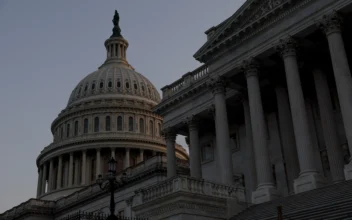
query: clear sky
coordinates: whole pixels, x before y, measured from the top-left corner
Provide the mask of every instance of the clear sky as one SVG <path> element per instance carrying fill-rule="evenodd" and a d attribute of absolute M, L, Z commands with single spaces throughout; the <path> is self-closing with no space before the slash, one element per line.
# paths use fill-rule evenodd
<path fill-rule="evenodd" d="M 119 12 L 122 34 L 130 43 L 127 53 L 128 62 L 139 72 L 145 75 L 158 89 L 178 79 L 185 73 L 201 65 L 192 55 L 206 42 L 205 31 L 233 14 L 246 0 L 58 0 L 54 1 L 44 0 L 0 0 L 0 141 L 0 213 L 36 196 L 37 172 L 35 161 L 40 151 L 52 141 L 50 129 L 51 122 L 66 105 L 71 92 L 78 82 L 89 73 L 95 71 L 105 60 L 104 42 L 111 34 L 113 13 L 116 8 Z M 178 140 L 183 144 L 183 140 Z"/>

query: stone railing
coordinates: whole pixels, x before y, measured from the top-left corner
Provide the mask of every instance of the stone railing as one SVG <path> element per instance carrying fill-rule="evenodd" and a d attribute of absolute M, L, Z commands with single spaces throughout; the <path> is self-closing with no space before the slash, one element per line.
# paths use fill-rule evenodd
<path fill-rule="evenodd" d="M 0 220 L 11 219 L 13 219 L 21 215 L 26 212 L 37 211 L 38 213 L 38 211 L 44 214 L 46 210 L 50 210 L 49 211 L 55 207 L 55 203 L 54 201 L 50 201 L 34 199 L 29 199 L 29 200 L 7 211 L 2 214 L 0 214 Z"/>
<path fill-rule="evenodd" d="M 164 99 L 168 98 L 173 95 L 186 88 L 191 86 L 195 83 L 199 81 L 207 76 L 209 72 L 209 69 L 207 65 L 203 65 L 191 72 L 189 72 L 183 75 L 182 78 L 178 80 L 173 83 L 162 88 L 162 98 Z"/>
<path fill-rule="evenodd" d="M 95 140 L 111 138 L 116 139 L 132 139 L 144 141 L 150 141 L 157 142 L 163 144 L 164 144 L 165 141 L 164 141 L 163 137 L 156 136 L 152 136 L 145 134 L 136 133 L 130 132 L 104 132 L 98 133 L 100 132 L 96 133 L 90 133 L 68 138 L 61 141 L 55 142 L 49 145 L 42 150 L 42 154 L 47 152 L 58 147 L 69 144 L 72 144 L 76 142 L 83 141 Z"/>
<path fill-rule="evenodd" d="M 220 198 L 233 199 L 243 202 L 245 201 L 245 195 L 243 187 L 239 187 L 224 185 L 203 180 L 193 178 L 185 176 L 179 176 L 174 178 L 170 179 L 153 186 L 138 191 L 135 199 L 133 203 L 134 206 L 138 205 L 155 200 L 170 194 L 181 192 L 194 193 L 194 194 L 211 196 Z"/>

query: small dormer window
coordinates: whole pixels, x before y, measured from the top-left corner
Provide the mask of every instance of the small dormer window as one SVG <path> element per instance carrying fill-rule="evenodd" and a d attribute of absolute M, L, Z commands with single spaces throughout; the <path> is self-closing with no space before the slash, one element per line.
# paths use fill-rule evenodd
<path fill-rule="evenodd" d="M 101 81 L 99 86 L 101 90 L 102 89 L 104 85 L 103 81 L 102 83 Z"/>
<path fill-rule="evenodd" d="M 129 84 L 130 83 L 126 82 L 126 88 L 129 89 Z"/>
<path fill-rule="evenodd" d="M 121 86 L 121 82 L 119 80 L 117 83 L 117 87 L 120 88 Z"/>
<path fill-rule="evenodd" d="M 86 92 L 88 88 L 88 84 L 87 84 L 84 89 L 85 93 Z"/>
<path fill-rule="evenodd" d="M 138 89 L 136 82 L 134 85 L 134 89 L 137 90 L 137 87 Z"/>
<path fill-rule="evenodd" d="M 141 86 L 143 93 L 144 91 L 145 90 L 143 84 L 142 87 Z"/>
<path fill-rule="evenodd" d="M 81 88 L 80 86 L 78 93 L 78 96 L 81 92 Z"/>
<path fill-rule="evenodd" d="M 93 83 L 91 87 L 93 91 L 94 89 L 95 91 L 95 83 Z"/>
<path fill-rule="evenodd" d="M 108 87 L 111 88 L 112 86 L 112 82 L 110 80 L 108 83 Z"/>

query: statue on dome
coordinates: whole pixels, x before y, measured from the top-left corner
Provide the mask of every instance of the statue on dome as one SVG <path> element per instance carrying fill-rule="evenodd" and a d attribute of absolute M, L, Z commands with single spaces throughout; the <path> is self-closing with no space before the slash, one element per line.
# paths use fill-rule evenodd
<path fill-rule="evenodd" d="M 115 13 L 112 21 L 114 25 L 114 27 L 112 31 L 113 31 L 113 33 L 111 37 L 117 37 L 121 36 L 121 30 L 119 26 L 119 12 L 118 14 L 117 10 L 115 10 Z"/>

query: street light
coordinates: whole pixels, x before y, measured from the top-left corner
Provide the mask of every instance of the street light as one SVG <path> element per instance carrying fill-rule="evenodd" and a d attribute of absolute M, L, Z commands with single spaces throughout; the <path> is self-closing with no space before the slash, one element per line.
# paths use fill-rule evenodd
<path fill-rule="evenodd" d="M 108 163 L 108 175 L 105 176 L 99 175 L 96 181 L 99 185 L 99 187 L 103 190 L 109 190 L 110 192 L 110 214 L 107 220 L 118 220 L 118 219 L 115 214 L 115 210 L 114 193 L 115 189 L 120 186 L 126 182 L 126 173 L 124 173 L 122 177 L 121 176 L 120 181 L 117 181 L 116 176 L 116 166 L 117 162 L 112 158 L 111 158 Z"/>

